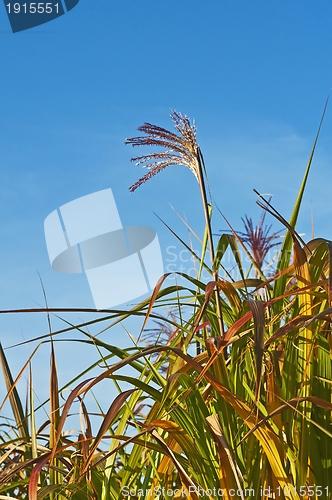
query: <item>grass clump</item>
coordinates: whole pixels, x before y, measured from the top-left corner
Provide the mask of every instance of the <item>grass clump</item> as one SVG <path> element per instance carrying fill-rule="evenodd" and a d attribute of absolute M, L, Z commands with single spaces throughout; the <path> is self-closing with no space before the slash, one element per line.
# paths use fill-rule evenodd
<path fill-rule="evenodd" d="M 330 500 L 332 489 L 331 390 L 332 386 L 331 285 L 332 243 L 327 239 L 319 238 L 304 243 L 295 228 L 320 129 L 317 135 L 290 220 L 286 221 L 263 196 L 259 195 L 258 203 L 264 211 L 273 215 L 285 228 L 275 270 L 266 277 L 263 267 L 267 250 L 275 244 L 276 233 L 271 235 L 264 227 L 264 214 L 257 229 L 248 217 L 245 221 L 245 233 L 223 233 L 215 247 L 212 235 L 212 208 L 203 156 L 196 139 L 196 128 L 185 115 L 172 111 L 175 132 L 146 123 L 138 129 L 144 135 L 125 141 L 133 146 L 158 146 L 163 150 L 134 158 L 135 163 L 148 167 L 148 173 L 130 188 L 132 192 L 169 165 L 184 165 L 193 172 L 198 182 L 205 219 L 205 226 L 200 257 L 186 246 L 198 262 L 197 278 L 181 273 L 181 285 L 167 286 L 166 276 L 161 277 L 151 297 L 129 311 L 109 311 L 95 322 L 103 321 L 109 328 L 129 317 L 140 317 L 142 321 L 140 338 L 150 320 L 155 320 L 157 327 L 156 337 L 146 345 L 139 343 L 128 349 L 121 349 L 86 332 L 87 323 L 70 325 L 45 337 L 51 348 L 50 390 L 48 420 L 37 430 L 35 405 L 32 388 L 28 393 L 26 405 L 22 403 L 16 386 L 21 374 L 14 381 L 3 350 L 0 355 L 13 417 L 2 424 L 0 448 L 0 498 L 98 500 L 122 499 L 219 498 L 312 498 Z M 64 403 L 60 400 L 55 355 L 55 344 L 59 335 L 71 330 L 81 331 L 84 342 L 98 353 L 99 359 L 70 384 L 72 388 Z M 98 410 L 101 421 L 94 430 L 85 400 L 94 387 L 112 380 L 119 393 L 106 411 Z M 75 403 L 80 406 L 81 430 L 70 436 L 63 430 Z M 237 272 L 229 273 L 222 264 L 227 251 L 233 254 Z M 201 280 L 202 268 L 212 276 L 208 284 Z M 99 375 L 86 376 L 98 363 Z M 32 372 L 29 359 L 26 365 L 32 386 Z M 251 262 L 248 270 L 242 262 L 245 255 Z M 60 313 L 57 309 L 46 308 L 47 314 Z M 163 315 L 165 309 L 173 313 Z"/>

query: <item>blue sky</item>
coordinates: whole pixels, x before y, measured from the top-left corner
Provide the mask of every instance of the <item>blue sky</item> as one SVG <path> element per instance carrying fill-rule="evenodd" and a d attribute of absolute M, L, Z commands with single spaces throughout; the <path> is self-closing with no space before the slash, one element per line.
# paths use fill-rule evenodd
<path fill-rule="evenodd" d="M 44 303 L 37 269 L 42 278 L 50 306 L 94 307 L 84 275 L 64 275 L 51 270 L 44 241 L 43 222 L 47 215 L 59 206 L 81 196 L 111 187 L 124 225 L 149 225 L 157 230 L 164 256 L 168 245 L 178 245 L 155 216 L 155 212 L 186 239 L 187 233 L 170 208 L 170 203 L 202 235 L 203 225 L 198 186 L 190 171 L 182 167 L 170 167 L 131 195 L 127 188 L 144 173 L 129 160 L 138 151 L 124 145 L 125 138 L 136 135 L 136 128 L 146 120 L 171 129 L 170 110 L 175 109 L 196 120 L 199 143 L 204 153 L 214 200 L 236 229 L 242 229 L 241 218 L 245 214 L 258 218 L 259 214 L 252 189 L 273 194 L 273 204 L 287 218 L 290 214 L 310 152 L 326 98 L 332 85 L 332 66 L 330 62 L 332 43 L 332 3 L 328 0 L 268 0 L 190 0 L 144 1 L 81 0 L 71 12 L 52 22 L 24 32 L 12 34 L 4 7 L 0 6 L 0 57 L 2 72 L 0 84 L 0 222 L 1 234 L 0 283 L 1 309 L 27 308 Z M 330 223 L 332 212 L 330 204 L 332 150 L 331 145 L 332 111 L 330 106 L 327 113 L 305 196 L 298 229 L 310 239 L 312 209 L 315 217 L 316 235 L 332 238 Z M 45 317 L 5 315 L 0 317 L 2 342 L 6 346 L 47 332 Z M 7 351 L 13 363 L 22 364 L 28 350 Z M 225 228 L 222 219 L 215 213 L 214 231 Z M 118 329 L 113 336 L 117 339 L 124 333 Z"/>

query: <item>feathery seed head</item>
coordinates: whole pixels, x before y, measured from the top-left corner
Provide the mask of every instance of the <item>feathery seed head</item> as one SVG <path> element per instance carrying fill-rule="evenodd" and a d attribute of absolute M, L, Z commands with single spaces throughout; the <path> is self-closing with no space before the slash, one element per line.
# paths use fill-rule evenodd
<path fill-rule="evenodd" d="M 264 260 L 270 250 L 280 243 L 274 241 L 280 237 L 280 231 L 270 234 L 272 226 L 264 225 L 266 212 L 263 212 L 259 224 L 254 227 L 252 218 L 246 216 L 242 220 L 246 231 L 240 233 L 244 242 L 249 244 L 253 256 L 256 263 L 257 263 L 260 269 L 262 267 Z"/>
<path fill-rule="evenodd" d="M 129 188 L 132 193 L 135 190 L 141 185 L 161 171 L 165 168 L 171 165 L 182 165 L 188 167 L 198 179 L 199 157 L 199 150 L 196 139 L 196 126 L 190 122 L 189 118 L 176 111 L 172 110 L 171 115 L 177 134 L 161 127 L 149 123 L 145 123 L 137 129 L 146 135 L 126 139 L 125 144 L 129 144 L 133 146 L 158 146 L 166 149 L 166 151 L 157 152 L 132 158 L 131 161 L 136 162 L 137 167 L 141 165 L 150 171 Z"/>

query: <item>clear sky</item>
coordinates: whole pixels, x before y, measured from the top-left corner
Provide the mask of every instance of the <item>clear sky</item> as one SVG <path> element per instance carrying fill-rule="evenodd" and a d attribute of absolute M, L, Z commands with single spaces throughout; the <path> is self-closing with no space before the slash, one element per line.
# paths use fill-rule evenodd
<path fill-rule="evenodd" d="M 155 212 L 186 239 L 188 235 L 170 208 L 170 204 L 202 235 L 203 225 L 198 186 L 190 171 L 182 167 L 170 167 L 132 194 L 127 190 L 144 172 L 129 161 L 137 151 L 123 144 L 125 139 L 136 135 L 136 128 L 146 120 L 171 129 L 170 110 L 175 109 L 196 120 L 199 143 L 204 153 L 214 200 L 236 229 L 242 230 L 241 217 L 247 214 L 256 218 L 260 215 L 252 189 L 273 194 L 273 205 L 288 219 L 306 166 L 325 101 L 332 85 L 332 5 L 330 0 L 80 0 L 78 6 L 59 19 L 24 32 L 11 33 L 5 7 L 0 5 L 1 78 L 0 83 L 0 283 L 1 309 L 26 308 L 44 304 L 37 269 L 42 278 L 50 306 L 93 307 L 92 298 L 84 275 L 63 275 L 52 270 L 48 259 L 43 230 L 44 218 L 56 208 L 80 196 L 111 187 L 124 225 L 147 225 L 157 229 L 165 259 L 169 245 L 179 246 L 155 216 Z M 332 239 L 331 216 L 332 108 L 327 113 L 305 196 L 298 230 L 311 238 L 311 209 L 314 213 L 316 235 Z M 48 332 L 45 318 L 0 315 L 1 338 L 5 346 Z M 216 212 L 213 230 L 225 229 L 225 224 Z M 14 364 L 17 351 L 8 351 Z"/>

